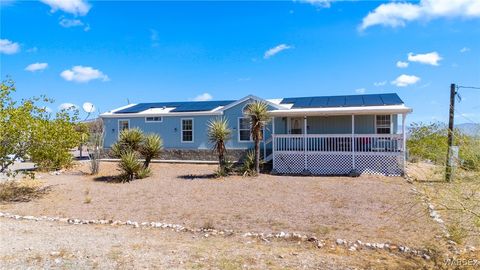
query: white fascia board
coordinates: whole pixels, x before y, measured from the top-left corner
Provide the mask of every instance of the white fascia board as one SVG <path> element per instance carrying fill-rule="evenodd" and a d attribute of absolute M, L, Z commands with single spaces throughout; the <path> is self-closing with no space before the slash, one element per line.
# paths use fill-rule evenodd
<path fill-rule="evenodd" d="M 407 114 L 412 112 L 412 109 L 403 105 L 389 105 L 385 106 L 346 107 L 324 108 L 305 108 L 282 110 L 273 110 L 269 112 L 273 116 L 312 116 L 335 115 L 349 115 L 356 114 L 354 115 L 379 114 Z"/>

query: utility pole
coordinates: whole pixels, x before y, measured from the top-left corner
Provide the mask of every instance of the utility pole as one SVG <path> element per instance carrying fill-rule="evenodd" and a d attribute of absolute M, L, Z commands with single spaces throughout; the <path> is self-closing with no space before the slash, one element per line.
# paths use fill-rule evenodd
<path fill-rule="evenodd" d="M 450 87 L 450 103 L 449 116 L 448 137 L 448 147 L 446 165 L 446 170 L 445 179 L 447 182 L 451 182 L 453 174 L 453 171 L 452 166 L 454 166 L 453 162 L 452 153 L 453 141 L 454 123 L 454 119 L 455 97 L 457 93 L 456 90 L 456 86 L 453 82 Z"/>

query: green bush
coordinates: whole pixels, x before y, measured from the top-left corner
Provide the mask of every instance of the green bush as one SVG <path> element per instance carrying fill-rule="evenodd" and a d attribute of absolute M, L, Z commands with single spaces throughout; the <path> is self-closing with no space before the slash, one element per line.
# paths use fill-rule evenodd
<path fill-rule="evenodd" d="M 152 158 L 158 157 L 162 148 L 163 144 L 161 137 L 155 134 L 149 134 L 145 135 L 140 129 L 135 128 L 133 129 L 128 129 L 121 131 L 118 141 L 111 146 L 111 151 L 114 156 L 120 158 L 120 162 L 119 167 L 122 172 L 121 178 L 125 179 L 125 181 L 130 181 L 134 179 L 141 179 L 151 176 L 151 171 L 149 165 Z M 146 160 L 142 165 L 138 158 L 142 157 Z"/>
<path fill-rule="evenodd" d="M 73 111 L 73 115 L 71 115 L 72 111 L 65 110 L 56 114 L 54 119 L 43 118 L 36 121 L 36 126 L 33 130 L 31 139 L 32 139 L 28 153 L 32 161 L 35 162 L 39 169 L 44 170 L 56 170 L 70 166 L 73 159 L 73 157 L 70 150 L 78 146 L 81 140 L 81 134 L 76 129 L 76 125 L 74 122 L 77 118 L 78 111 Z"/>
<path fill-rule="evenodd" d="M 142 165 L 138 159 L 138 157 L 136 153 L 132 151 L 128 152 L 126 152 L 122 154 L 120 158 L 119 167 L 122 172 L 121 178 L 124 182 L 128 182 L 134 180 L 137 175 L 142 167 Z"/>

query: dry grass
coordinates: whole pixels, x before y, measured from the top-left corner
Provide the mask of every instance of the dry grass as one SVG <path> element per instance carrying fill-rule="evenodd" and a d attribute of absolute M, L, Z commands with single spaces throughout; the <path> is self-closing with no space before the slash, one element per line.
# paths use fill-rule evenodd
<path fill-rule="evenodd" d="M 49 189 L 47 186 L 42 188 L 42 184 L 38 181 L 34 180 L 12 180 L 10 181 L 0 182 L 0 202 L 27 202 L 33 199 L 38 198 L 46 194 Z"/>

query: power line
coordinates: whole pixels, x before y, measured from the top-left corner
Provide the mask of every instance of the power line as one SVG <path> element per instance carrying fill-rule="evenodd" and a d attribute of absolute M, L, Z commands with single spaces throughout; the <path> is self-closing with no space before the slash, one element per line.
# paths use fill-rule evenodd
<path fill-rule="evenodd" d="M 473 89 L 480 90 L 480 87 L 472 86 L 457 86 L 457 89 L 463 88 L 466 89 Z"/>

